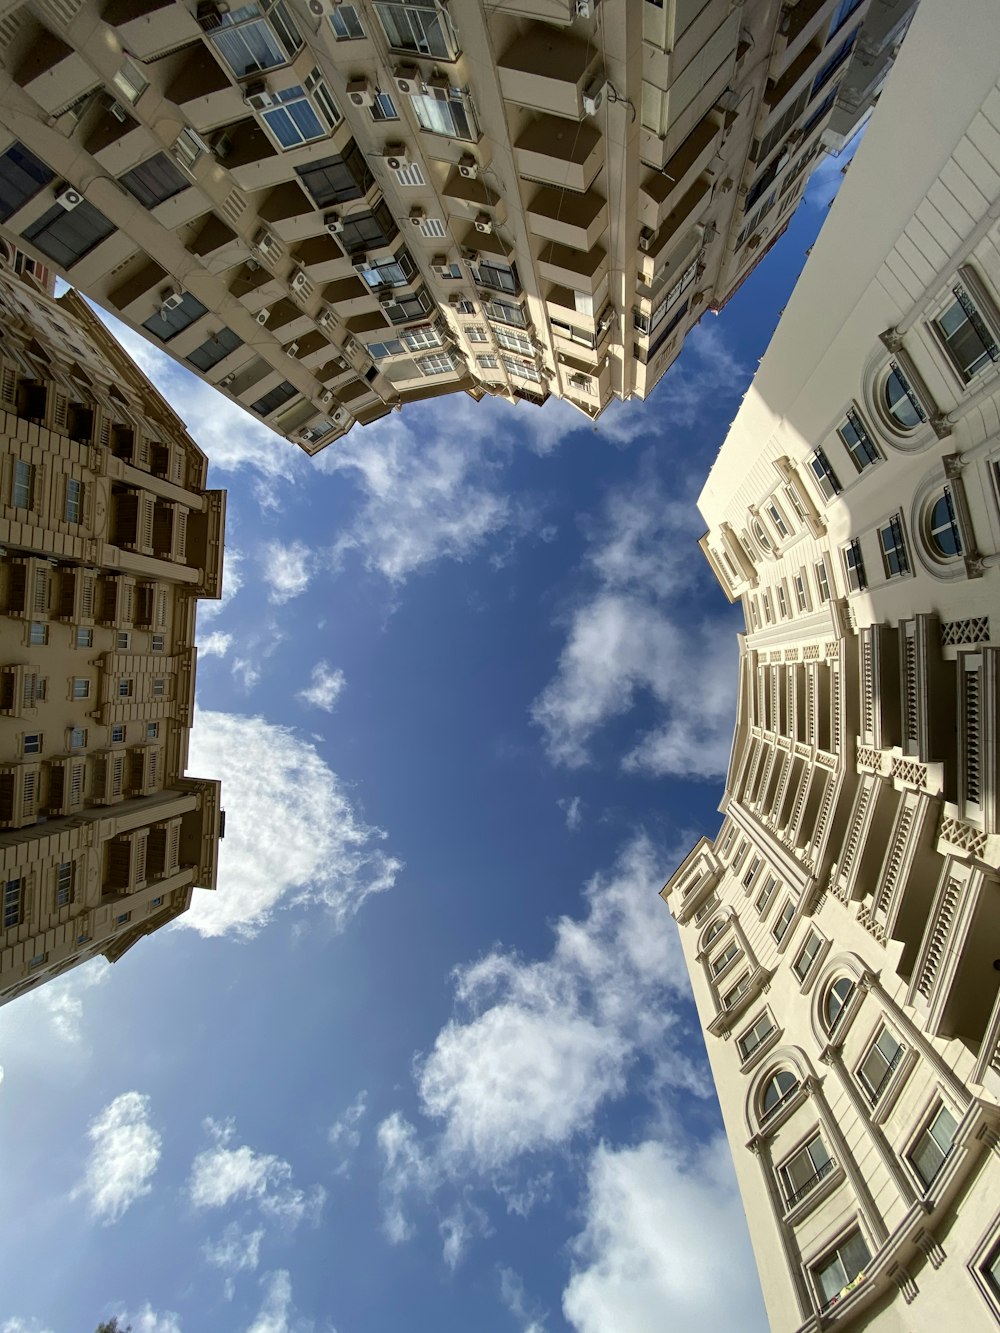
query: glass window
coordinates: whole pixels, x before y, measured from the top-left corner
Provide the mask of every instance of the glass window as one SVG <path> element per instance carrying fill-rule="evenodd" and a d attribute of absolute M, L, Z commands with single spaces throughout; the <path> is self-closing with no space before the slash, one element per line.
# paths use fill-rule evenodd
<path fill-rule="evenodd" d="M 153 695 L 156 697 L 161 697 L 165 695 L 166 691 L 166 682 L 165 678 L 154 678 L 153 683 Z"/>
<path fill-rule="evenodd" d="M 425 288 L 421 288 L 418 292 L 411 295 L 403 294 L 396 296 L 391 304 L 382 307 L 383 312 L 393 324 L 399 324 L 426 317 L 432 307 L 432 301 Z"/>
<path fill-rule="evenodd" d="M 38 646 L 48 644 L 49 630 L 47 625 L 41 622 L 32 622 L 30 626 L 29 637 L 29 641 L 31 645 Z"/>
<path fill-rule="evenodd" d="M 82 482 L 75 478 L 68 478 L 66 484 L 64 516 L 65 522 L 80 524 L 82 517 L 84 487 Z"/>
<path fill-rule="evenodd" d="M 7 879 L 4 884 L 3 923 L 5 930 L 22 923 L 24 911 L 24 891 L 22 878 Z"/>
<path fill-rule="evenodd" d="M 824 602 L 831 600 L 831 591 L 825 561 L 822 560 L 816 563 L 815 569 L 820 600 Z"/>
<path fill-rule="evenodd" d="M 796 957 L 793 966 L 793 970 L 799 981 L 804 981 L 810 971 L 822 945 L 822 938 L 817 932 L 812 931 Z"/>
<path fill-rule="evenodd" d="M 795 913 L 795 904 L 791 899 L 787 899 L 784 904 L 772 928 L 772 936 L 777 943 L 781 942 L 788 931 Z"/>
<path fill-rule="evenodd" d="M 269 392 L 251 404 L 251 410 L 262 416 L 267 416 L 295 396 L 297 391 L 290 382 L 284 381 Z"/>
<path fill-rule="evenodd" d="M 828 1254 L 812 1270 L 823 1308 L 833 1305 L 855 1279 L 862 1275 L 870 1257 L 870 1252 L 864 1239 L 859 1231 L 855 1231 Z"/>
<path fill-rule="evenodd" d="M 87 728 L 75 727 L 71 729 L 70 738 L 70 748 L 75 749 L 86 748 L 87 740 L 88 735 Z"/>
<path fill-rule="evenodd" d="M 455 60 L 459 50 L 454 31 L 446 12 L 440 7 L 419 5 L 411 3 L 389 3 L 376 1 L 375 8 L 390 47 L 395 51 L 446 60 Z"/>
<path fill-rule="evenodd" d="M 42 753 L 43 745 L 43 738 L 41 733 L 28 733 L 23 738 L 22 752 L 26 755 Z"/>
<path fill-rule="evenodd" d="M 363 39 L 366 36 L 355 5 L 339 4 L 334 10 L 329 19 L 336 41 Z"/>
<path fill-rule="evenodd" d="M 810 461 L 811 468 L 823 497 L 828 500 L 839 494 L 842 488 L 838 478 L 833 470 L 825 453 L 821 448 L 817 448 L 814 452 Z"/>
<path fill-rule="evenodd" d="M 962 554 L 963 546 L 954 507 L 950 488 L 945 487 L 929 514 L 929 538 L 935 553 L 947 559 L 953 558 Z"/>
<path fill-rule="evenodd" d="M 834 1164 L 821 1137 L 817 1136 L 796 1152 L 779 1170 L 786 1206 L 791 1207 L 809 1194 L 833 1168 Z"/>
<path fill-rule="evenodd" d="M 496 320 L 508 325 L 523 328 L 527 326 L 527 317 L 524 309 L 519 305 L 497 300 L 483 301 L 483 310 L 489 319 Z"/>
<path fill-rule="evenodd" d="M 896 362 L 892 360 L 883 391 L 885 405 L 890 414 L 903 430 L 913 430 L 926 420 L 926 412 L 916 396 L 908 380 Z"/>
<path fill-rule="evenodd" d="M 85 699 L 90 697 L 90 687 L 91 683 L 89 678 L 73 678 L 72 694 L 74 699 Z"/>
<path fill-rule="evenodd" d="M 926 1188 L 930 1188 L 944 1163 L 951 1148 L 957 1129 L 957 1122 L 948 1108 L 941 1105 L 908 1154 L 910 1160 Z"/>
<path fill-rule="evenodd" d="M 339 238 L 341 245 L 349 255 L 381 248 L 390 244 L 398 235 L 398 227 L 384 200 L 373 211 L 361 214 L 356 214 L 344 220 L 344 228 Z"/>
<path fill-rule="evenodd" d="M 319 208 L 362 198 L 375 182 L 363 153 L 352 139 L 341 153 L 296 167 L 296 171 L 303 184 Z M 344 240 L 345 249 L 358 248 L 351 246 Z"/>
<path fill-rule="evenodd" d="M 723 919 L 718 919 L 712 923 L 706 932 L 704 940 L 703 947 L 707 947 L 725 928 L 726 923 Z"/>
<path fill-rule="evenodd" d="M 498 344 L 507 350 L 520 353 L 526 356 L 530 356 L 532 352 L 531 339 L 525 334 L 516 333 L 502 327 L 498 327 L 493 330 Z"/>
<path fill-rule="evenodd" d="M 882 1027 L 873 1045 L 863 1060 L 858 1070 L 858 1076 L 873 1106 L 877 1103 L 893 1072 L 899 1064 L 905 1049 L 887 1027 Z"/>
<path fill-rule="evenodd" d="M 57 867 L 56 884 L 56 907 L 68 906 L 73 900 L 74 892 L 74 862 L 63 862 Z"/>
<path fill-rule="evenodd" d="M 400 339 L 408 350 L 419 350 L 438 347 L 442 346 L 442 339 L 440 333 L 434 328 L 429 326 L 401 331 Z"/>
<path fill-rule="evenodd" d="M 742 1060 L 746 1060 L 766 1039 L 775 1030 L 775 1026 L 769 1014 L 765 1013 L 760 1015 L 750 1028 L 738 1039 L 738 1047 Z"/>
<path fill-rule="evenodd" d="M 775 892 L 777 885 L 776 879 L 772 876 L 768 876 L 762 888 L 755 901 L 755 908 L 759 915 L 763 917 L 766 912 Z"/>
<path fill-rule="evenodd" d="M 184 293 L 182 301 L 177 305 L 169 309 L 165 306 L 143 323 L 143 327 L 166 343 L 206 313 L 206 307 L 190 293 Z"/>
<path fill-rule="evenodd" d="M 479 286 L 515 295 L 521 294 L 521 287 L 515 266 L 492 259 L 482 259 L 476 264 L 470 264 L 470 273 L 475 283 Z"/>
<path fill-rule="evenodd" d="M 188 354 L 186 360 L 204 373 L 208 371 L 231 352 L 243 345 L 243 340 L 229 328 L 225 327 Z"/>
<path fill-rule="evenodd" d="M 751 529 L 755 538 L 761 547 L 766 551 L 770 552 L 773 548 L 771 541 L 759 520 L 754 519 L 751 524 Z"/>
<path fill-rule="evenodd" d="M 43 162 L 20 143 L 15 143 L 0 156 L 0 222 L 5 222 L 54 179 L 55 173 Z"/>
<path fill-rule="evenodd" d="M 711 964 L 711 969 L 713 976 L 717 976 L 724 971 L 740 952 L 739 946 L 736 941 L 730 941 L 722 953 L 715 958 Z"/>
<path fill-rule="evenodd" d="M 855 984 L 850 978 L 843 976 L 835 981 L 827 993 L 824 1009 L 828 1031 L 832 1033 L 838 1024 L 849 1001 L 855 990 Z"/>
<path fill-rule="evenodd" d="M 120 926 L 129 922 L 131 917 L 131 911 L 117 915 L 115 925 Z"/>
<path fill-rule="evenodd" d="M 402 342 L 397 340 L 389 340 L 383 343 L 376 343 L 368 344 L 366 349 L 369 356 L 374 360 L 380 360 L 390 356 L 400 355 L 405 349 Z"/>
<path fill-rule="evenodd" d="M 832 37 L 861 4 L 863 0 L 841 0 L 833 17 L 829 31 L 829 36 Z"/>
<path fill-rule="evenodd" d="M 448 89 L 448 99 L 442 100 L 432 95 L 415 95 L 410 98 L 410 104 L 421 128 L 430 133 L 474 143 L 479 137 L 478 123 L 471 100 L 459 88 Z"/>
<path fill-rule="evenodd" d="M 89 648 L 93 646 L 93 628 L 77 628 L 75 635 L 75 646 L 79 648 Z"/>
<path fill-rule="evenodd" d="M 422 375 L 426 377 L 452 372 L 456 369 L 452 358 L 448 353 L 436 353 L 419 357 L 416 363 Z"/>
<path fill-rule="evenodd" d="M 749 887 L 756 875 L 762 863 L 762 858 L 755 855 L 751 860 L 746 871 L 743 873 L 742 882 L 745 887 Z"/>
<path fill-rule="evenodd" d="M 863 557 L 859 541 L 854 538 L 843 550 L 843 557 L 848 588 L 856 592 L 867 588 L 867 580 Z"/>
<path fill-rule="evenodd" d="M 788 613 L 788 606 L 786 590 L 783 584 L 779 584 L 776 589 L 777 599 L 780 616 L 787 619 Z"/>
<path fill-rule="evenodd" d="M 134 687 L 132 679 L 122 679 L 119 682 L 118 691 L 119 697 L 132 697 Z"/>
<path fill-rule="evenodd" d="M 809 608 L 809 601 L 805 581 L 802 575 L 794 575 L 793 582 L 795 591 L 797 608 L 801 612 L 806 612 Z"/>
<path fill-rule="evenodd" d="M 126 57 L 113 77 L 112 82 L 117 93 L 121 97 L 131 105 L 136 103 L 141 95 L 149 85 L 149 81 L 136 63 Z"/>
<path fill-rule="evenodd" d="M 12 493 L 12 505 L 17 508 L 31 509 L 34 496 L 35 466 L 22 460 L 16 460 L 14 466 Z"/>
<path fill-rule="evenodd" d="M 391 96 L 387 93 L 381 91 L 376 93 L 370 110 L 373 121 L 387 121 L 399 119 L 399 115 Z"/>
<path fill-rule="evenodd" d="M 488 369 L 499 369 L 499 362 L 497 356 L 490 354 L 476 356 L 477 363 L 481 368 Z"/>
<path fill-rule="evenodd" d="M 733 1008 L 748 990 L 750 985 L 750 972 L 744 972 L 733 987 L 727 992 L 723 996 L 722 1002 L 725 1009 Z"/>
<path fill-rule="evenodd" d="M 780 538 L 785 539 L 788 535 L 788 528 L 783 515 L 776 504 L 772 502 L 768 504 L 766 511 Z"/>
<path fill-rule="evenodd" d="M 68 270 L 116 230 L 104 215 L 84 198 L 73 208 L 68 210 L 57 204 L 24 230 L 23 236 L 56 264 Z"/>
<path fill-rule="evenodd" d="M 986 366 L 1000 359 L 1000 346 L 964 285 L 956 284 L 953 289 L 954 301 L 934 322 L 961 377 L 967 382 Z"/>
<path fill-rule="evenodd" d="M 163 652 L 165 648 L 165 636 L 162 634 L 153 634 L 151 638 L 151 650 L 154 652 Z"/>
<path fill-rule="evenodd" d="M 856 28 L 841 44 L 820 70 L 813 83 L 810 98 L 815 97 L 830 81 L 836 72 L 846 61 L 849 57 L 856 41 L 860 28 Z"/>
<path fill-rule="evenodd" d="M 278 106 L 262 110 L 262 117 L 277 143 L 283 148 L 290 148 L 325 136 L 334 128 L 341 118 L 339 111 L 317 72 L 310 76 L 311 86 L 308 90 L 301 84 L 270 94 Z M 319 113 L 309 95 L 311 91 L 319 108 Z"/>
<path fill-rule="evenodd" d="M 237 78 L 285 64 L 302 45 L 302 40 L 289 16 L 283 0 L 259 0 L 219 14 L 219 25 L 208 33 L 209 39 Z"/>
<path fill-rule="evenodd" d="M 900 516 L 896 513 L 879 530 L 879 538 L 886 575 L 890 578 L 908 574 L 910 567 L 905 544 Z"/>
<path fill-rule="evenodd" d="M 111 739 L 112 743 L 124 743 L 126 735 L 126 727 L 122 724 L 116 724 L 111 727 Z"/>
<path fill-rule="evenodd" d="M 416 268 L 409 253 L 405 248 L 401 248 L 393 259 L 366 262 L 364 267 L 358 269 L 359 274 L 371 289 L 404 287 L 412 282 L 416 274 Z"/>
<path fill-rule="evenodd" d="M 781 1068 L 765 1084 L 760 1097 L 760 1106 L 762 1117 L 767 1117 L 780 1105 L 784 1103 L 799 1086 L 798 1078 L 789 1070 Z"/>
<path fill-rule="evenodd" d="M 854 409 L 848 409 L 845 422 L 838 428 L 838 434 L 845 445 L 858 472 L 880 461 L 882 456 L 859 415 Z"/>

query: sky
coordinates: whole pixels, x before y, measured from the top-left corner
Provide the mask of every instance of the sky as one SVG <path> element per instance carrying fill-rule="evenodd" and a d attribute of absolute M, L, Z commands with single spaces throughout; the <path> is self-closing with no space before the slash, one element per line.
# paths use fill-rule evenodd
<path fill-rule="evenodd" d="M 227 821 L 216 892 L 198 891 L 188 914 L 109 966 L 99 959 L 0 1010 L 0 1333 L 86 1333 L 114 1314 L 141 1333 L 644 1333 L 767 1329 L 749 1243 L 675 927 L 657 891 L 699 835 L 715 833 L 735 709 L 738 609 L 728 606 L 695 544 L 703 529 L 694 502 L 833 196 L 843 159 L 824 161 L 788 231 L 718 318 L 708 313 L 647 403 L 614 404 L 596 425 L 555 399 L 543 408 L 459 397 L 415 404 L 306 458 L 119 324 L 116 334 L 176 408 L 211 461 L 209 484 L 229 489 L 223 599 L 200 605 L 197 708 L 190 771 L 222 780 Z"/>

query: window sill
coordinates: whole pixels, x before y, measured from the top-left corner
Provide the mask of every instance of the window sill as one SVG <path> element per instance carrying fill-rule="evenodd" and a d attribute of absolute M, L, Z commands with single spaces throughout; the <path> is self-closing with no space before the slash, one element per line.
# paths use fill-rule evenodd
<path fill-rule="evenodd" d="M 798 1225 L 808 1216 L 846 1180 L 845 1170 L 838 1162 L 830 1172 L 820 1180 L 810 1192 L 785 1211 L 783 1219 L 786 1225 L 794 1227 Z"/>

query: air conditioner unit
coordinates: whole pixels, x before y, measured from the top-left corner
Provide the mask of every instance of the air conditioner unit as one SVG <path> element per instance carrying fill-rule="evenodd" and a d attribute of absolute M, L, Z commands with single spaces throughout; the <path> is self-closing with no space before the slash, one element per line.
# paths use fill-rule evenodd
<path fill-rule="evenodd" d="M 474 219 L 474 223 L 475 229 L 479 232 L 488 234 L 493 232 L 494 227 L 493 220 L 490 215 L 484 212 L 480 212 Z"/>
<path fill-rule="evenodd" d="M 236 377 L 236 372 L 230 372 L 218 381 L 220 387 L 229 387 L 234 381 Z"/>
<path fill-rule="evenodd" d="M 82 193 L 70 186 L 64 184 L 56 194 L 55 201 L 60 207 L 68 211 L 74 209 L 83 201 L 83 197 Z"/>
<path fill-rule="evenodd" d="M 274 99 L 267 89 L 266 84 L 262 81 L 256 81 L 247 85 L 244 90 L 243 99 L 245 104 L 252 109 L 258 110 L 268 108 L 274 105 Z"/>
<path fill-rule="evenodd" d="M 343 233 L 345 229 L 345 224 L 340 215 L 335 212 L 324 214 L 324 225 L 328 233 L 332 235 L 337 235 Z"/>
<path fill-rule="evenodd" d="M 348 81 L 346 90 L 348 99 L 353 105 L 361 108 L 374 106 L 375 100 L 375 92 L 367 77 Z"/>
<path fill-rule="evenodd" d="M 608 330 L 614 322 L 615 318 L 614 312 L 607 312 L 600 320 L 597 326 L 597 334 L 598 338 L 602 337 Z"/>
<path fill-rule="evenodd" d="M 409 220 L 411 225 L 419 227 L 426 219 L 426 212 L 422 207 L 417 206 L 410 208 L 409 215 Z"/>
<path fill-rule="evenodd" d="M 353 267 L 357 273 L 365 273 L 373 266 L 366 256 L 359 258 L 356 254 L 352 255 Z"/>
<path fill-rule="evenodd" d="M 228 12 L 229 6 L 225 3 L 213 3 L 209 0 L 205 0 L 197 5 L 196 18 L 203 31 L 211 31 L 219 27 L 222 23 L 224 14 Z"/>
<path fill-rule="evenodd" d="M 591 18 L 596 4 L 596 0 L 575 0 L 574 10 L 576 18 L 582 18 L 586 19 Z"/>
<path fill-rule="evenodd" d="M 345 342 L 345 351 L 353 355 L 358 354 L 365 350 L 359 340 L 352 335 L 347 338 Z"/>
<path fill-rule="evenodd" d="M 332 415 L 333 423 L 338 426 L 343 426 L 347 424 L 350 419 L 349 413 L 342 407 L 336 410 Z"/>
<path fill-rule="evenodd" d="M 233 149 L 233 142 L 231 137 L 225 133 L 220 133 L 212 140 L 211 149 L 214 155 L 218 160 L 223 161 L 230 156 Z"/>
<path fill-rule="evenodd" d="M 451 264 L 446 254 L 436 254 L 432 256 L 431 265 L 434 272 L 440 276 L 445 277 L 451 276 Z"/>
<path fill-rule="evenodd" d="M 325 406 L 332 402 L 334 398 L 334 394 L 332 390 L 325 390 L 320 396 L 320 402 Z"/>
<path fill-rule="evenodd" d="M 452 292 L 448 298 L 448 302 L 451 307 L 457 308 L 470 302 L 467 293 L 457 292 Z"/>
<path fill-rule="evenodd" d="M 256 234 L 253 244 L 255 249 L 266 259 L 273 260 L 279 257 L 282 252 L 282 244 L 273 234 L 264 228 Z"/>
<path fill-rule="evenodd" d="M 638 241 L 639 249 L 645 253 L 650 251 L 655 239 L 655 232 L 650 228 L 645 226 L 640 229 Z"/>
<path fill-rule="evenodd" d="M 601 76 L 592 81 L 584 91 L 582 100 L 584 115 L 595 116 L 603 103 L 606 85 L 605 79 Z"/>
<path fill-rule="evenodd" d="M 257 312 L 255 319 L 258 324 L 263 326 L 266 325 L 271 311 L 267 308 L 263 308 Z"/>
<path fill-rule="evenodd" d="M 731 191 L 735 182 L 731 176 L 728 176 L 719 184 L 718 189 L 721 194 L 725 194 Z"/>
<path fill-rule="evenodd" d="M 459 172 L 461 176 L 470 179 L 474 179 L 478 178 L 479 172 L 479 165 L 475 157 L 469 153 L 465 153 L 459 160 Z"/>
<path fill-rule="evenodd" d="M 405 95 L 412 96 L 420 95 L 422 88 L 420 80 L 420 72 L 416 66 L 405 64 L 395 66 L 393 77 L 397 91 Z"/>
<path fill-rule="evenodd" d="M 292 271 L 290 279 L 290 285 L 293 291 L 301 292 L 307 289 L 310 285 L 310 281 L 308 273 L 303 268 L 298 268 Z"/>
<path fill-rule="evenodd" d="M 160 295 L 161 303 L 161 313 L 176 309 L 183 303 L 184 297 L 184 292 L 176 288 L 168 288 L 163 290 Z"/>
<path fill-rule="evenodd" d="M 299 347 L 299 343 L 294 341 L 287 345 L 284 350 L 288 356 L 295 357 L 298 355 Z"/>
<path fill-rule="evenodd" d="M 399 142 L 390 142 L 384 146 L 382 155 L 389 169 L 395 171 L 401 170 L 410 166 L 409 150 L 406 144 Z"/>
<path fill-rule="evenodd" d="M 761 243 L 762 237 L 760 233 L 756 233 L 747 240 L 746 245 L 748 249 L 755 250 Z"/>
<path fill-rule="evenodd" d="M 121 105 L 117 100 L 112 99 L 108 101 L 107 111 L 119 122 L 124 123 L 129 119 L 127 111 Z"/>
<path fill-rule="evenodd" d="M 329 331 L 337 326 L 338 320 L 336 312 L 333 308 L 326 306 L 319 314 L 316 321 L 319 326 Z"/>
<path fill-rule="evenodd" d="M 378 301 L 381 306 L 388 306 L 396 303 L 396 298 L 393 290 L 380 290 L 378 293 Z"/>
<path fill-rule="evenodd" d="M 462 247 L 461 252 L 461 258 L 471 265 L 477 266 L 481 261 L 481 253 L 468 247 Z"/>
<path fill-rule="evenodd" d="M 424 82 L 423 87 L 424 94 L 441 101 L 449 100 L 451 88 L 450 80 L 443 76 L 434 76 Z"/>

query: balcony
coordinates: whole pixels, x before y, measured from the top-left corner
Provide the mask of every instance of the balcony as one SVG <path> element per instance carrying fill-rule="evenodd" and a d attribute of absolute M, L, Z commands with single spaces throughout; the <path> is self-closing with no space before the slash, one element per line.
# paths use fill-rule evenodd
<path fill-rule="evenodd" d="M 607 253 L 600 245 L 584 252 L 554 243 L 548 243 L 539 253 L 537 261 L 538 274 L 543 278 L 573 290 L 596 293 L 607 277 L 608 267 Z"/>
<path fill-rule="evenodd" d="M 12 79 L 49 115 L 57 115 L 77 101 L 100 82 L 85 59 L 69 45 L 33 18 L 29 18 L 21 27 L 17 37 L 17 47 L 22 53 L 20 60 L 12 60 Z"/>
<path fill-rule="evenodd" d="M 566 247 L 580 251 L 590 251 L 608 227 L 607 203 L 592 191 L 582 195 L 552 187 L 547 187 L 535 192 L 526 209 L 528 225 L 532 233 Z"/>
<path fill-rule="evenodd" d="M 246 113 L 241 90 L 232 84 L 207 47 L 199 46 L 181 52 L 165 61 L 165 96 L 178 104 L 189 124 L 200 134 L 241 119 Z"/>
<path fill-rule="evenodd" d="M 640 267 L 643 277 L 647 283 L 651 282 L 655 273 L 662 266 L 670 251 L 695 223 L 700 220 L 710 198 L 712 182 L 708 175 L 700 176 L 664 217 L 659 229 L 651 235 L 646 231 L 641 233 L 640 248 L 643 252 L 640 261 Z"/>
<path fill-rule="evenodd" d="M 604 162 L 605 153 L 604 138 L 590 122 L 571 123 L 557 116 L 541 115 L 524 127 L 515 144 L 515 155 L 518 173 L 524 178 L 580 192 L 588 191 Z"/>
<path fill-rule="evenodd" d="M 595 52 L 591 45 L 568 32 L 561 32 L 547 25 L 535 24 L 515 39 L 499 58 L 497 70 L 504 99 L 543 112 L 577 120 L 583 116 L 582 93 L 594 68 Z"/>
<path fill-rule="evenodd" d="M 664 165 L 662 171 L 651 176 L 643 183 L 640 194 L 639 221 L 654 231 L 659 229 L 666 217 L 706 169 L 715 152 L 723 122 L 721 116 L 713 110 L 700 121 Z"/>
<path fill-rule="evenodd" d="M 174 49 L 189 44 L 201 36 L 201 29 L 189 11 L 170 0 L 110 0 L 104 7 L 102 16 L 105 22 L 116 28 L 125 48 L 143 62 L 165 56 Z"/>

